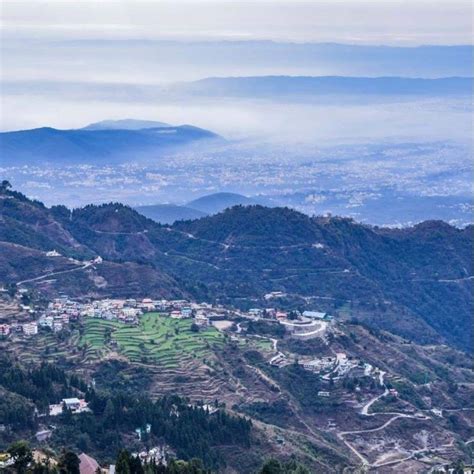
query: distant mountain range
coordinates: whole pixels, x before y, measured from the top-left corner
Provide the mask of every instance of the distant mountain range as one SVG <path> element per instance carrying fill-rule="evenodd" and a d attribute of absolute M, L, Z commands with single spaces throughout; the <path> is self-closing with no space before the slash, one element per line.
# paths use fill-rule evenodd
<path fill-rule="evenodd" d="M 183 206 L 171 204 L 162 204 L 138 206 L 134 209 L 143 215 L 161 224 L 172 224 L 177 221 L 186 220 L 190 220 L 218 213 L 228 208 L 238 205 L 250 205 L 267 203 L 263 200 L 254 198 L 250 198 L 240 194 L 222 192 L 204 196 L 189 202 Z"/>
<path fill-rule="evenodd" d="M 28 130 L 0 133 L 0 154 L 2 158 L 2 165 L 6 166 L 11 165 L 40 164 L 46 162 L 68 164 L 85 163 L 117 163 L 126 161 L 131 159 L 136 160 L 159 157 L 162 153 L 206 141 L 221 140 L 219 136 L 207 130 L 188 125 L 176 126 L 164 126 L 149 128 L 154 122 L 127 121 L 108 121 L 90 125 L 83 129 L 67 130 L 62 130 L 46 127 Z M 137 128 L 143 125 L 146 128 Z"/>
<path fill-rule="evenodd" d="M 204 97 L 242 97 L 271 99 L 276 101 L 280 98 L 293 99 L 310 96 L 319 98 L 326 97 L 330 100 L 340 96 L 362 97 L 373 99 L 380 97 L 438 97 L 471 96 L 473 89 L 473 80 L 471 75 L 427 78 L 421 74 L 419 78 L 399 76 L 357 76 L 339 75 L 323 76 L 275 75 L 206 77 L 196 81 L 175 83 L 165 86 L 157 84 L 147 84 L 138 86 L 133 83 L 103 83 L 61 82 L 60 93 L 65 97 L 74 97 L 78 100 L 96 100 L 123 101 L 125 97 L 137 103 L 144 103 L 168 101 L 181 104 L 183 100 L 198 99 Z M 39 81 L 10 81 L 2 82 L 2 93 L 15 96 L 32 94 L 53 97 L 57 92 L 58 86 L 57 82 L 37 80 Z M 125 126 L 120 123 L 114 124 L 106 121 L 104 126 Z M 104 129 L 103 125 L 99 123 L 93 129 Z M 126 128 L 136 130 L 135 126 L 131 127 Z M 381 57 L 381 61 L 387 58 Z"/>
<path fill-rule="evenodd" d="M 113 296 L 187 296 L 200 300 L 219 301 L 243 307 L 265 304 L 264 294 L 278 290 L 287 296 L 279 303 L 282 307 L 304 307 L 311 298 L 320 297 L 338 306 L 350 304 L 352 315 L 373 327 L 386 329 L 419 342 L 444 342 L 468 350 L 471 346 L 473 295 L 473 226 L 458 229 L 440 221 L 428 221 L 410 228 L 396 229 L 369 227 L 341 218 L 312 218 L 289 209 L 257 206 L 237 206 L 216 215 L 166 226 L 158 224 L 122 204 L 91 205 L 71 211 L 62 205 L 49 208 L 14 191 L 3 191 L 0 201 L 0 282 L 5 285 L 44 275 L 48 278 L 31 283 L 50 295 L 64 292 L 72 296 L 102 295 Z M 98 255 L 104 260 L 97 266 L 72 264 L 68 256 L 84 261 Z M 63 257 L 48 257 L 45 252 L 56 249 Z M 75 272 L 55 273 L 72 267 Z"/>
<path fill-rule="evenodd" d="M 398 77 L 351 77 L 329 76 L 314 77 L 310 76 L 256 76 L 254 77 L 224 77 L 208 78 L 175 86 L 178 91 L 195 95 L 242 97 L 266 97 L 322 95 L 347 95 L 396 96 L 405 95 L 432 96 L 471 95 L 473 91 L 473 79 L 469 77 L 451 77 L 435 79 L 422 79 Z"/>

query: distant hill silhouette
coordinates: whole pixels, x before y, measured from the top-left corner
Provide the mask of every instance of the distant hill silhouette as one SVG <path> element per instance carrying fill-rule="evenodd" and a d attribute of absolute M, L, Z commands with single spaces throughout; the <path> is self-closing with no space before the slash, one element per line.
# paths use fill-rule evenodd
<path fill-rule="evenodd" d="M 217 96 L 231 96 L 264 97 L 322 95 L 394 95 L 442 96 L 449 95 L 471 95 L 473 90 L 473 79 L 466 77 L 453 77 L 434 79 L 425 79 L 394 77 L 358 77 L 324 76 L 319 77 L 307 76 L 255 76 L 253 77 L 226 77 L 206 78 L 194 82 L 184 83 L 177 87 L 181 90 L 190 94 Z"/>
<path fill-rule="evenodd" d="M 172 204 L 159 204 L 155 205 L 136 206 L 135 210 L 141 214 L 161 224 L 172 224 L 177 221 L 195 219 L 206 216 L 207 213 L 185 206 L 180 206 Z"/>
<path fill-rule="evenodd" d="M 37 164 L 46 162 L 71 164 L 82 163 L 113 163 L 157 157 L 163 152 L 190 145 L 207 140 L 218 140 L 219 136 L 207 130 L 187 125 L 173 127 L 163 127 L 135 130 L 104 130 L 60 130 L 47 127 L 21 131 L 0 133 L 0 154 L 2 158 L 2 165 Z"/>
<path fill-rule="evenodd" d="M 120 120 L 105 120 L 87 125 L 87 126 L 82 128 L 82 130 L 138 130 L 154 128 L 165 127 L 171 127 L 171 125 L 167 123 L 156 121 L 143 120 L 131 119 L 122 119 Z"/>
<path fill-rule="evenodd" d="M 220 192 L 203 196 L 192 201 L 183 206 L 172 204 L 162 204 L 138 206 L 134 209 L 141 214 L 159 223 L 166 224 L 172 224 L 178 221 L 196 219 L 210 215 L 216 214 L 228 208 L 238 205 L 251 205 L 263 203 L 263 200 L 256 198 L 251 198 L 236 193 Z"/>
<path fill-rule="evenodd" d="M 250 205 L 260 203 L 257 199 L 247 197 L 243 195 L 235 193 L 220 192 L 204 196 L 187 203 L 186 207 L 196 209 L 207 214 L 215 214 L 233 206 L 240 205 Z"/>

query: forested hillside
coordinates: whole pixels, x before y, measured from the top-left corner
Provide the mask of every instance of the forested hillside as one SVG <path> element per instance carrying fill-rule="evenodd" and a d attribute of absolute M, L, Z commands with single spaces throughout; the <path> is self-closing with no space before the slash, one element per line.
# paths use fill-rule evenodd
<path fill-rule="evenodd" d="M 0 260 L 5 263 L 0 273 L 1 282 L 9 284 L 61 270 L 53 283 L 43 289 L 51 293 L 62 291 L 78 296 L 92 294 L 131 296 L 189 295 L 198 300 L 220 301 L 246 307 L 273 290 L 287 294 L 287 304 L 303 304 L 305 298 L 315 296 L 334 300 L 334 307 L 349 303 L 356 317 L 375 327 L 385 328 L 421 342 L 446 341 L 467 351 L 471 342 L 473 226 L 459 229 L 437 220 L 404 229 L 373 228 L 342 218 L 312 218 L 286 208 L 268 208 L 260 206 L 237 206 L 214 216 L 164 226 L 151 221 L 130 208 L 116 203 L 82 208 L 71 211 L 62 206 L 50 209 L 19 194 L 5 189 L 0 199 Z M 104 262 L 70 273 L 62 270 L 100 255 Z M 46 258 L 45 251 L 57 250 L 62 257 Z M 75 264 L 67 257 L 78 259 Z"/>
<path fill-rule="evenodd" d="M 220 410 L 210 416 L 208 409 L 190 405 L 188 401 L 177 396 L 165 397 L 153 401 L 145 395 L 127 394 L 110 387 L 98 393 L 79 378 L 49 364 L 26 369 L 18 362 L 4 355 L 0 360 L 0 414 L 2 422 L 14 429 L 14 433 L 0 432 L 0 447 L 22 435 L 29 438 L 42 421 L 38 415 L 47 413 L 49 404 L 58 402 L 73 395 L 85 398 L 91 411 L 74 416 L 66 410 L 54 419 L 56 427 L 51 444 L 59 447 L 67 445 L 97 454 L 103 459 L 113 459 L 136 428 L 144 428 L 148 423 L 152 427 L 149 442 L 164 441 L 173 448 L 180 459 L 202 458 L 205 467 L 215 469 L 226 464 L 218 446 L 233 446 L 237 449 L 250 447 L 252 423 L 245 418 L 231 416 Z"/>

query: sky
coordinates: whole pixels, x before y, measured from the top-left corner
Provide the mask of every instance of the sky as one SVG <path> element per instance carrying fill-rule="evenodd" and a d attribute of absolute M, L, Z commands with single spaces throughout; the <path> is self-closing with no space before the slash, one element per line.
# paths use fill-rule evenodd
<path fill-rule="evenodd" d="M 1 30 L 4 38 L 107 39 L 181 39 L 192 40 L 239 39 L 243 40 L 266 39 L 278 41 L 327 42 L 404 45 L 435 44 L 472 44 L 472 2 L 463 0 L 408 0 L 404 1 L 376 0 L 369 1 L 353 0 L 312 1 L 272 0 L 243 1 L 227 0 L 212 1 L 194 0 L 153 1 L 131 0 L 2 0 L 1 5 Z"/>
<path fill-rule="evenodd" d="M 127 93 L 135 87 L 186 81 L 215 76 L 288 75 L 313 75 L 436 77 L 470 74 L 469 50 L 459 53 L 445 48 L 444 56 L 428 55 L 422 60 L 409 52 L 419 45 L 472 45 L 472 7 L 469 1 L 446 0 L 366 1 L 357 0 L 307 1 L 279 0 L 230 1 L 176 0 L 170 1 L 108 0 L 1 0 L 0 5 L 0 131 L 46 126 L 73 128 L 104 119 L 135 118 L 154 119 L 171 123 L 188 123 L 212 129 L 227 136 L 254 135 L 275 127 L 275 134 L 288 130 L 288 113 L 301 118 L 301 124 L 292 122 L 297 130 L 327 113 L 327 108 L 299 107 L 257 103 L 194 103 L 136 100 L 136 95 Z M 387 45 L 403 49 L 335 53 L 331 49 L 314 52 L 312 44 L 337 43 L 372 47 Z M 388 123 L 395 113 L 397 122 L 403 123 L 403 111 L 414 106 L 402 106 L 399 111 L 393 106 L 379 108 L 382 115 L 374 118 L 374 124 Z M 437 103 L 431 115 L 437 126 L 423 118 L 423 127 L 437 132 L 445 127 L 445 121 Z M 465 127 L 458 127 L 456 119 L 460 114 L 458 104 L 451 104 L 444 117 L 464 134 Z M 339 130 L 345 114 L 337 104 L 329 128 Z M 347 111 L 347 117 L 365 116 L 366 108 Z M 93 93 L 104 86 L 114 93 Z M 356 129 L 352 119 L 346 129 Z M 424 114 L 424 104 L 415 106 Z"/>

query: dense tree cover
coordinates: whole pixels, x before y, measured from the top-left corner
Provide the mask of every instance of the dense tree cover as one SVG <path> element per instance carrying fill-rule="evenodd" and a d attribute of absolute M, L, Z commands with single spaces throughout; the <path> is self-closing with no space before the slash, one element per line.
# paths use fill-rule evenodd
<path fill-rule="evenodd" d="M 61 415 L 54 418 L 55 429 L 51 441 L 56 446 L 74 446 L 83 451 L 91 451 L 102 457 L 112 457 L 123 445 L 123 436 L 133 435 L 136 428 L 143 428 L 143 442 L 157 442 L 161 440 L 173 447 L 178 457 L 185 460 L 200 458 L 206 467 L 216 467 L 223 464 L 224 460 L 217 448 L 222 445 L 250 446 L 252 422 L 241 417 L 232 416 L 221 410 L 210 415 L 206 408 L 190 405 L 188 401 L 177 396 L 164 397 L 154 401 L 146 397 L 115 389 L 96 391 L 74 376 L 70 376 L 55 366 L 44 364 L 26 370 L 7 357 L 1 357 L 0 362 L 0 390 L 5 391 L 6 396 L 0 398 L 0 413 L 5 421 L 18 429 L 31 430 L 36 428 L 37 420 L 34 413 L 35 406 L 45 411 L 49 403 L 57 403 L 62 399 L 83 393 L 92 411 L 74 415 L 67 410 Z M 151 424 L 151 432 L 147 435 L 145 428 L 147 424 Z"/>
<path fill-rule="evenodd" d="M 70 376 L 56 366 L 44 363 L 36 367 L 25 369 L 8 357 L 3 354 L 0 358 L 0 388 L 6 391 L 4 397 L 0 397 L 0 412 L 6 421 L 19 427 L 25 427 L 32 426 L 33 420 L 31 414 L 34 404 L 40 412 L 45 412 L 49 404 L 58 403 L 62 398 L 69 397 L 80 391 L 84 392 L 87 388 L 86 384 L 74 375 Z"/>
<path fill-rule="evenodd" d="M 244 447 L 250 446 L 251 422 L 243 418 L 231 416 L 221 410 L 211 415 L 204 409 L 191 405 L 185 400 L 176 396 L 164 397 L 154 401 L 147 398 L 118 393 L 107 394 L 89 391 L 86 396 L 93 413 L 70 417 L 67 413 L 62 417 L 68 417 L 68 422 L 64 424 L 64 429 L 58 429 L 57 436 L 64 441 L 72 439 L 76 444 L 87 435 L 91 447 L 109 454 L 120 448 L 122 443 L 120 433 L 132 433 L 137 428 L 145 429 L 146 423 L 151 425 L 151 437 L 156 440 L 162 439 L 174 448 L 178 457 L 185 460 L 195 457 L 201 458 L 206 466 L 215 467 L 223 463 L 223 459 L 216 448 L 220 445 L 238 445 Z"/>
<path fill-rule="evenodd" d="M 33 459 L 32 453 L 28 443 L 24 441 L 18 441 L 9 446 L 7 451 L 14 461 L 13 466 L 17 473 L 21 474 L 25 473 L 30 463 Z"/>
<path fill-rule="evenodd" d="M 20 428 L 33 429 L 36 425 L 36 419 L 34 414 L 35 406 L 27 399 L 17 394 L 6 391 L 0 387 L 0 420 L 2 424 L 8 425 L 14 428 Z"/>
<path fill-rule="evenodd" d="M 80 474 L 80 460 L 78 456 L 72 451 L 64 451 L 61 455 L 59 459 L 58 466 L 59 474 Z"/>
<path fill-rule="evenodd" d="M 287 462 L 281 462 L 275 459 L 267 460 L 257 474 L 310 474 L 310 471 L 303 465 L 294 460 L 291 460 Z"/>

